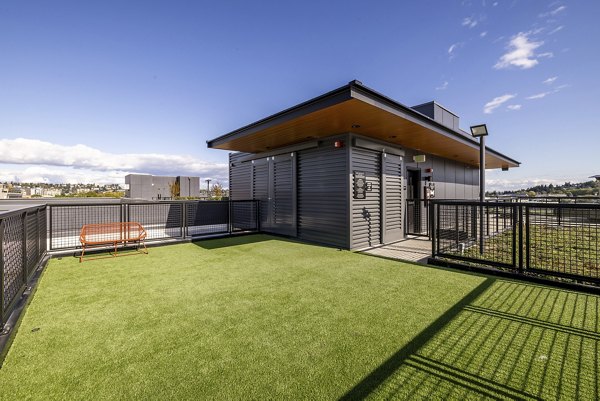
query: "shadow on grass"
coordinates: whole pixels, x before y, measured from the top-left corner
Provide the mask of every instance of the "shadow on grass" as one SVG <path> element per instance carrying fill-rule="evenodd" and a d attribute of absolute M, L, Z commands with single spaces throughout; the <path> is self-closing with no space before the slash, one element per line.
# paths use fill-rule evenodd
<path fill-rule="evenodd" d="M 224 248 L 235 246 L 245 245 L 275 240 L 289 242 L 298 242 L 281 237 L 275 237 L 270 235 L 255 233 L 257 234 L 240 234 L 224 238 L 208 239 L 199 239 L 192 242 L 195 245 L 204 249 L 209 250 Z"/>
<path fill-rule="evenodd" d="M 465 306 L 469 304 L 489 288 L 491 287 L 495 280 L 489 277 L 446 312 L 381 365 L 373 371 L 353 388 L 342 397 L 341 400 L 354 400 L 366 398 L 394 373 L 404 362 L 410 356 L 417 351 L 447 324 L 461 312 Z"/>
<path fill-rule="evenodd" d="M 468 398 L 517 399 L 599 399 L 600 325 L 600 297 L 537 285 L 488 278 L 345 394 L 341 400 L 358 400 L 372 397 L 376 399 L 464 399 Z"/>

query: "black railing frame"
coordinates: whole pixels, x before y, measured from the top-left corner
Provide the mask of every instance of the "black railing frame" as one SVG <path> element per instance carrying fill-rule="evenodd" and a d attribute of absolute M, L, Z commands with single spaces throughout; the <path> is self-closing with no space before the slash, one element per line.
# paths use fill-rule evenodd
<path fill-rule="evenodd" d="M 47 219 L 44 223 L 43 227 L 40 227 L 39 213 L 42 211 L 47 211 L 47 205 L 29 207 L 6 212 L 0 214 L 0 330 L 4 330 L 4 326 L 10 315 L 21 298 L 28 284 L 34 273 L 46 255 L 47 249 L 46 244 L 42 244 L 42 239 L 45 237 L 47 228 Z M 5 305 L 5 281 L 6 283 L 4 238 L 6 225 L 6 220 L 15 216 L 19 216 L 19 223 L 22 227 L 21 240 L 21 250 L 20 273 L 21 283 L 13 298 Z M 28 247 L 28 216 L 35 215 L 36 235 L 37 233 L 36 246 L 37 253 L 32 264 L 29 260 Z"/>
<path fill-rule="evenodd" d="M 185 201 L 170 200 L 169 201 L 108 203 L 93 202 L 89 203 L 85 202 L 69 202 L 48 204 L 48 231 L 49 243 L 48 250 L 53 252 L 58 251 L 68 251 L 80 249 L 80 243 L 73 246 L 56 246 L 54 243 L 56 238 L 54 234 L 53 223 L 57 213 L 52 213 L 55 208 L 107 206 L 119 207 L 119 222 L 128 222 L 131 218 L 131 208 L 137 206 L 175 204 L 181 205 L 181 212 L 178 218 L 179 235 L 173 238 L 176 240 L 187 240 L 197 238 L 204 236 L 222 235 L 231 235 L 235 231 L 233 214 L 234 210 L 234 205 L 240 203 L 249 203 L 252 205 L 250 210 L 255 212 L 252 216 L 254 220 L 254 227 L 243 231 L 254 232 L 260 232 L 260 200 L 217 200 L 195 201 L 183 200 Z M 206 204 L 215 203 L 222 204 L 227 202 L 227 217 L 226 228 L 224 231 L 205 234 L 190 234 L 188 222 L 188 208 L 195 207 L 199 204 Z M 158 242 L 165 241 L 167 238 L 151 238 L 146 240 L 148 242 Z"/>
<path fill-rule="evenodd" d="M 515 202 L 500 202 L 488 201 L 484 202 L 465 200 L 433 200 L 431 204 L 430 219 L 432 223 L 431 229 L 432 247 L 432 259 L 439 259 L 454 260 L 502 268 L 507 268 L 519 274 L 532 273 L 549 276 L 571 279 L 578 281 L 600 284 L 600 277 L 537 268 L 531 264 L 531 208 L 556 209 L 555 215 L 558 226 L 565 224 L 564 211 L 569 209 L 586 210 L 600 210 L 600 204 L 577 202 L 569 203 L 559 202 L 551 203 Z M 439 210 L 440 206 L 456 206 L 455 219 L 458 219 L 458 206 L 469 206 L 485 208 L 493 207 L 505 209 L 509 206 L 512 210 L 512 250 L 511 263 L 504 263 L 492 260 L 462 256 L 445 252 L 440 249 L 440 235 L 441 219 Z M 457 242 L 459 237 L 458 220 L 454 223 L 457 233 Z"/>

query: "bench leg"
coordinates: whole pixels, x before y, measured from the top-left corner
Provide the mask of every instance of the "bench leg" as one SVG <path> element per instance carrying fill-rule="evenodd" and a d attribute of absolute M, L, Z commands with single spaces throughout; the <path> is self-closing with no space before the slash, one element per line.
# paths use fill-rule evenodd
<path fill-rule="evenodd" d="M 82 250 L 79 258 L 79 262 L 82 263 L 82 260 L 84 256 L 85 250 L 85 244 L 82 245 Z"/>

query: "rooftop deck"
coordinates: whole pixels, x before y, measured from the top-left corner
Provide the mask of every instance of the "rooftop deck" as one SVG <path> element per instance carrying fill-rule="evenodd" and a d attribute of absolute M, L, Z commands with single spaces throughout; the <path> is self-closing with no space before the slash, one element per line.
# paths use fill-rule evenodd
<path fill-rule="evenodd" d="M 472 399 L 495 398 L 545 399 L 595 399 L 599 398 L 600 296 L 405 263 L 258 234 L 153 248 L 148 255 L 98 260 L 80 265 L 75 257 L 50 260 L 0 372 L 0 399 L 327 399 Z"/>

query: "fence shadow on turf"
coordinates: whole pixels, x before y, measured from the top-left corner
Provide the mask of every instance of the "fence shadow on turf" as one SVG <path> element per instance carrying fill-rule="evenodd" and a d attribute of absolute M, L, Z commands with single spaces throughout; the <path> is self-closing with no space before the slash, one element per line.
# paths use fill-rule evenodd
<path fill-rule="evenodd" d="M 249 244 L 275 240 L 279 241 L 296 242 L 282 237 L 276 237 L 258 233 L 256 234 L 248 234 L 231 236 L 223 238 L 207 239 L 200 239 L 193 241 L 193 244 L 199 247 L 207 250 L 211 250 Z"/>
<path fill-rule="evenodd" d="M 524 283 L 488 278 L 449 310 L 346 393 L 341 400 L 371 399 L 430 399 L 503 398 L 533 400 L 550 399 L 596 399 L 600 397 L 598 368 L 600 361 L 600 297 L 596 296 Z"/>

